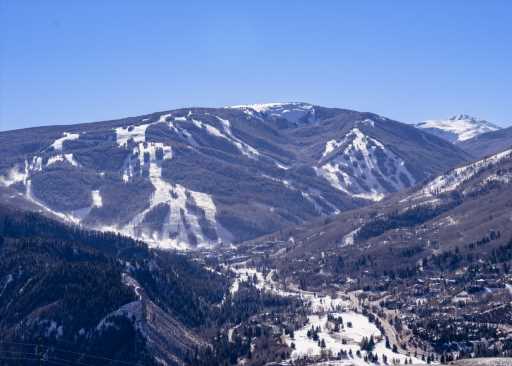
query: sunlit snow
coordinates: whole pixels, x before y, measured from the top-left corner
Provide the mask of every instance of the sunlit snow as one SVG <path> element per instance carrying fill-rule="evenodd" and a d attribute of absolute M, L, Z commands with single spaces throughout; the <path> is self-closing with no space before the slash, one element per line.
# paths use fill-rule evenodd
<path fill-rule="evenodd" d="M 63 143 L 66 141 L 77 140 L 81 136 L 77 133 L 72 133 L 64 132 L 62 137 L 58 139 L 55 140 L 50 146 L 59 151 L 63 149 Z"/>
<path fill-rule="evenodd" d="M 501 128 L 487 121 L 478 119 L 465 114 L 461 114 L 452 117 L 446 120 L 428 120 L 420 123 L 416 126 L 423 129 L 431 129 L 440 130 L 454 135 L 456 141 L 461 142 L 470 139 L 483 133 L 495 131 Z"/>
<path fill-rule="evenodd" d="M 415 179 L 405 166 L 405 162 L 396 154 L 379 141 L 363 133 L 357 126 L 351 130 L 341 141 L 331 140 L 327 142 L 323 154 L 323 158 L 320 162 L 320 166 L 315 169 L 318 175 L 322 176 L 335 188 L 351 196 L 376 201 L 381 200 L 387 193 L 405 188 L 415 183 Z M 377 154 L 380 154 L 380 163 Z"/>
<path fill-rule="evenodd" d="M 225 107 L 232 109 L 238 109 L 252 117 L 257 117 L 262 116 L 274 118 L 281 118 L 293 123 L 306 122 L 313 122 L 315 119 L 315 111 L 314 106 L 306 103 L 294 102 L 288 103 L 267 103 L 257 104 L 237 105 Z"/>
<path fill-rule="evenodd" d="M 510 149 L 461 167 L 453 169 L 447 173 L 437 177 L 430 182 L 420 191 L 419 196 L 429 196 L 437 194 L 449 192 L 457 189 L 460 185 L 491 165 L 496 164 L 503 160 L 512 158 L 512 149 Z"/>

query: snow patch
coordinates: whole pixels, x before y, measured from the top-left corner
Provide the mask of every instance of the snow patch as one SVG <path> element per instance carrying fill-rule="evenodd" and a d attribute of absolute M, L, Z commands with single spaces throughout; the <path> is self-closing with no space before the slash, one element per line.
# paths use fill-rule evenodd
<path fill-rule="evenodd" d="M 122 147 L 127 146 L 129 140 L 133 140 L 134 144 L 135 143 L 145 142 L 145 134 L 146 130 L 151 124 L 143 124 L 141 125 L 115 128 L 116 136 L 116 141 L 118 146 Z"/>
<path fill-rule="evenodd" d="M 323 151 L 322 157 L 324 157 L 328 155 L 338 148 L 342 145 L 342 142 L 339 142 L 333 139 L 328 141 L 327 142 L 325 146 L 324 153 Z"/>
<path fill-rule="evenodd" d="M 274 162 L 277 167 L 283 170 L 289 170 L 290 168 L 291 167 L 280 163 L 276 161 Z"/>
<path fill-rule="evenodd" d="M 49 158 L 46 164 L 46 166 L 50 166 L 56 163 L 61 162 L 67 162 L 71 165 L 75 167 L 78 167 L 79 165 L 74 156 L 71 152 L 67 154 L 62 154 L 53 156 Z"/>
<path fill-rule="evenodd" d="M 27 158 L 24 162 L 23 167 L 16 165 L 10 169 L 5 176 L 0 176 L 0 184 L 6 186 L 10 186 L 17 183 L 22 183 L 26 185 L 28 178 L 29 180 L 30 173 L 35 172 L 42 171 L 43 167 L 43 162 L 42 157 L 34 156 L 30 162 Z"/>
<path fill-rule="evenodd" d="M 61 151 L 63 148 L 63 143 L 66 141 L 70 141 L 79 139 L 80 135 L 77 133 L 72 133 L 64 132 L 62 137 L 58 139 L 57 139 L 50 145 L 54 150 Z"/>
<path fill-rule="evenodd" d="M 297 123 L 304 122 L 309 123 L 315 121 L 315 110 L 313 106 L 306 103 L 292 102 L 290 103 L 273 103 L 253 104 L 229 106 L 225 108 L 242 110 L 243 112 L 252 117 L 281 118 L 293 123 Z"/>
<path fill-rule="evenodd" d="M 498 130 L 501 128 L 487 121 L 478 119 L 465 114 L 461 114 L 452 117 L 446 120 L 428 120 L 417 124 L 417 127 L 423 129 L 430 129 L 442 131 L 454 135 L 453 140 L 459 142 L 471 139 L 481 134 Z"/>
<path fill-rule="evenodd" d="M 0 183 L 4 186 L 8 187 L 15 184 L 20 182 L 24 182 L 26 178 L 25 170 L 20 169 L 17 165 L 8 170 L 7 174 L 3 176 L 0 176 Z"/>
<path fill-rule="evenodd" d="M 358 228 L 345 235 L 343 238 L 341 247 L 344 247 L 353 245 L 355 241 L 355 237 L 360 230 L 360 228 Z"/>
<path fill-rule="evenodd" d="M 99 190 L 93 190 L 91 193 L 92 202 L 93 202 L 92 206 L 98 208 L 102 207 L 103 205 L 102 197 Z"/>

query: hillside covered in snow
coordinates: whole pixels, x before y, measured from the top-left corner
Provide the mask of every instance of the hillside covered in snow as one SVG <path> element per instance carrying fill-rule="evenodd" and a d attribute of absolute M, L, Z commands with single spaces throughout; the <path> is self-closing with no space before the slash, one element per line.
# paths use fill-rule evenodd
<path fill-rule="evenodd" d="M 59 219 L 101 230 L 119 232 L 163 248 L 204 248 L 247 240 L 319 217 L 334 214 L 381 200 L 387 195 L 407 188 L 468 159 L 468 155 L 453 145 L 411 126 L 374 114 L 334 108 L 326 108 L 305 103 L 270 103 L 219 108 L 187 108 L 116 120 L 78 125 L 44 127 L 0 133 L 0 187 L 8 199 Z"/>
<path fill-rule="evenodd" d="M 423 129 L 435 135 L 445 139 L 451 142 L 458 143 L 468 140 L 485 133 L 499 130 L 501 128 L 485 120 L 483 120 L 464 114 L 459 114 L 445 120 L 428 120 L 417 124 L 416 127 Z"/>

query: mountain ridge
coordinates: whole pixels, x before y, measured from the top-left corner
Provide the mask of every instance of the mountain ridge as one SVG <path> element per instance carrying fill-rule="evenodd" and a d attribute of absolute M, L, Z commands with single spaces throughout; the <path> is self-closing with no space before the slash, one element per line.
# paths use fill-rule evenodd
<path fill-rule="evenodd" d="M 168 247 L 185 248 L 246 240 L 289 225 L 363 205 L 421 181 L 432 174 L 469 159 L 465 153 L 448 143 L 412 127 L 375 114 L 335 108 L 327 108 L 296 102 L 236 106 L 221 108 L 184 108 L 122 119 L 84 124 L 2 132 L 0 136 L 2 158 L 0 162 L 0 183 L 16 195 L 64 219 L 98 229 L 116 231 Z"/>
<path fill-rule="evenodd" d="M 512 127 L 509 127 L 485 133 L 460 143 L 458 146 L 473 156 L 480 158 L 497 153 L 506 149 L 512 147 Z"/>
<path fill-rule="evenodd" d="M 289 242 L 290 247 L 285 251 L 287 256 L 296 260 L 301 266 L 299 258 L 313 256 L 321 252 L 333 251 L 347 257 L 353 257 L 350 262 L 357 262 L 357 258 L 378 253 L 384 257 L 393 253 L 392 248 L 419 247 L 420 256 L 413 256 L 410 263 L 400 263 L 400 266 L 414 265 L 419 259 L 458 247 L 461 251 L 463 247 L 489 235 L 494 239 L 491 248 L 506 243 L 511 239 L 509 210 L 512 185 L 512 148 L 476 161 L 456 167 L 413 188 L 393 195 L 382 201 L 369 206 L 346 212 L 324 220 L 319 220 L 256 240 L 262 242 L 275 240 Z M 374 259 L 382 264 L 372 263 L 373 271 L 382 271 L 389 259 Z M 347 272 L 355 269 L 346 265 Z"/>
<path fill-rule="evenodd" d="M 473 138 L 484 133 L 496 131 L 502 128 L 485 120 L 484 120 L 465 114 L 457 114 L 448 119 L 434 120 L 427 120 L 414 125 L 417 127 L 428 131 L 451 142 L 458 144 Z"/>

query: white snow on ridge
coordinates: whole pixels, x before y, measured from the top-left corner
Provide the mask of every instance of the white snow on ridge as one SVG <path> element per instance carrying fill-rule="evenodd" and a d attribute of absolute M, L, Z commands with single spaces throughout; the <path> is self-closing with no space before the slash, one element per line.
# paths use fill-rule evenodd
<path fill-rule="evenodd" d="M 275 103 L 270 103 L 252 104 L 240 105 L 228 106 L 225 108 L 236 109 L 251 109 L 259 113 L 264 112 L 266 112 L 271 109 L 277 108 L 281 108 L 285 105 L 293 103 L 279 103 L 273 102 Z"/>
<path fill-rule="evenodd" d="M 168 119 L 173 115 L 170 113 L 166 114 L 164 114 L 159 117 L 159 121 L 157 122 L 161 123 L 164 123 L 168 121 Z"/>
<path fill-rule="evenodd" d="M 252 117 L 258 117 L 262 115 L 275 118 L 282 118 L 294 123 L 298 123 L 305 119 L 309 122 L 315 121 L 315 110 L 313 105 L 299 102 L 291 102 L 289 103 L 269 103 L 257 104 L 239 105 L 224 107 L 231 109 L 239 109 Z"/>
<path fill-rule="evenodd" d="M 465 182 L 471 179 L 492 165 L 508 159 L 512 159 L 512 148 L 499 153 L 469 164 L 451 170 L 446 173 L 436 177 L 424 185 L 423 188 L 400 201 L 401 203 L 412 200 L 419 200 L 456 190 Z M 509 174 L 496 175 L 498 174 L 491 174 L 479 183 L 481 186 L 491 182 L 508 183 L 512 182 L 512 176 Z M 422 201 L 422 204 L 437 204 L 439 199 Z M 476 187 L 470 187 L 463 192 L 466 193 L 470 191 Z"/>
<path fill-rule="evenodd" d="M 77 133 L 72 133 L 64 132 L 62 137 L 58 139 L 55 140 L 50 146 L 54 148 L 56 150 L 61 151 L 63 148 L 63 143 L 66 141 L 77 140 L 81 136 Z"/>
<path fill-rule="evenodd" d="M 416 198 L 424 196 L 431 196 L 437 194 L 449 192 L 455 190 L 465 181 L 472 178 L 484 169 L 503 160 L 512 158 L 512 149 L 510 149 L 491 156 L 467 165 L 454 169 L 443 175 L 438 176 L 430 182 L 417 194 L 412 197 Z"/>
<path fill-rule="evenodd" d="M 375 127 L 375 121 L 367 118 L 361 121 L 357 123 L 363 126 L 374 127 Z M 386 120 L 384 119 L 386 118 L 378 116 L 382 120 Z"/>
<path fill-rule="evenodd" d="M 487 121 L 478 119 L 465 114 L 461 114 L 452 117 L 447 120 L 428 120 L 417 124 L 417 127 L 423 129 L 430 129 L 443 131 L 454 135 L 454 140 L 458 142 L 467 140 L 477 136 L 483 133 L 495 131 L 501 128 Z"/>
<path fill-rule="evenodd" d="M 318 175 L 323 176 L 335 188 L 354 197 L 375 201 L 379 201 L 391 190 L 398 191 L 415 183 L 414 177 L 407 169 L 403 160 L 379 141 L 363 133 L 358 127 L 354 128 L 340 141 L 331 140 L 326 145 L 323 157 L 333 156 L 328 161 L 315 169 Z M 402 178 L 408 180 L 407 185 Z M 379 158 L 376 153 L 381 154 Z"/>

